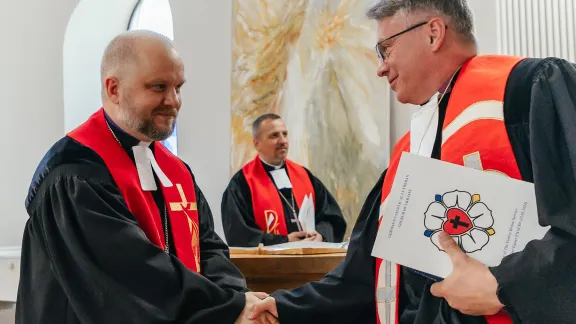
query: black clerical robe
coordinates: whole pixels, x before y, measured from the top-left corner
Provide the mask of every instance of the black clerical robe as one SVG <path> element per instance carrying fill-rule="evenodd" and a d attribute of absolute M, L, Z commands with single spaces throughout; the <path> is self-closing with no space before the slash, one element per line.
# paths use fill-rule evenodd
<path fill-rule="evenodd" d="M 250 188 L 241 169 L 232 178 L 223 195 L 221 207 L 223 226 L 228 246 L 247 247 L 254 247 L 260 244 L 269 245 L 289 242 L 287 236 L 271 234 L 265 232 L 259 228 L 254 217 L 252 200 Z M 311 181 L 314 191 L 316 204 L 315 209 L 316 231 L 322 235 L 325 242 L 342 242 L 346 229 L 346 223 L 338 204 L 322 182 L 307 169 L 305 169 Z M 282 198 L 282 204 L 284 212 L 286 227 L 289 233 L 298 231 L 298 224 L 291 221 L 293 212 L 288 204 Z M 290 202 L 293 194 L 291 189 L 284 188 L 279 191 Z M 262 163 L 270 178 L 273 182 L 270 172 L 278 168 Z M 296 215 L 299 211 L 297 204 L 295 204 Z"/>
<path fill-rule="evenodd" d="M 535 187 L 540 224 L 552 227 L 543 239 L 530 242 L 523 251 L 506 257 L 498 267 L 490 268 L 498 283 L 498 296 L 515 324 L 574 323 L 576 292 L 576 262 L 574 256 L 576 249 L 576 144 L 576 66 L 563 60 L 550 59 L 525 59 L 515 66 L 507 81 L 504 103 L 504 117 L 506 128 L 523 180 L 534 183 Z M 345 261 L 320 281 L 312 282 L 290 291 L 281 290 L 272 294 L 276 298 L 280 322 L 285 323 L 376 323 L 375 282 L 375 260 L 371 254 L 377 231 L 383 180 L 387 176 L 385 171 L 367 197 L 354 228 Z M 467 316 L 451 308 L 444 299 L 433 296 L 429 291 L 433 281 L 401 266 L 399 306 L 399 322 L 409 324 L 460 324 L 485 323 L 484 317 Z M 438 130 L 432 157 L 439 159 L 441 146 L 441 131 L 449 98 L 448 93 L 440 104 Z"/>
<path fill-rule="evenodd" d="M 242 275 L 229 259 L 228 248 L 214 231 L 210 208 L 201 190 L 195 184 L 200 234 L 200 262 L 201 274 L 189 270 L 176 256 L 169 222 L 169 254 L 150 242 L 138 225 L 136 218 L 129 210 L 120 191 L 103 161 L 95 152 L 68 137 L 64 137 L 52 147 L 40 164 L 32 181 L 26 203 L 26 208 L 30 217 L 25 228 L 22 248 L 21 271 L 16 312 L 16 324 L 40 323 L 44 324 L 81 323 L 234 323 L 245 305 L 246 284 Z M 139 141 L 121 130 L 108 119 L 111 128 L 130 158 L 134 161 L 132 149 Z M 164 199 L 159 189 L 152 193 L 159 211 L 164 209 Z M 157 188 L 161 187 L 156 176 Z"/>

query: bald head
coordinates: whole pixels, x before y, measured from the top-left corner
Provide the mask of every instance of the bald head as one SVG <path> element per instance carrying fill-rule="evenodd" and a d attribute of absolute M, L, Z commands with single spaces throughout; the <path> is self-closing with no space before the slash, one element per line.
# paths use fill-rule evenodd
<path fill-rule="evenodd" d="M 113 120 L 124 130 L 143 141 L 162 140 L 168 137 L 172 133 L 181 104 L 180 89 L 185 81 L 183 61 L 170 40 L 162 35 L 150 31 L 138 30 L 123 33 L 115 37 L 108 45 L 103 56 L 101 69 L 102 87 L 102 101 L 104 109 Z"/>
<path fill-rule="evenodd" d="M 133 30 L 119 34 L 109 43 L 104 52 L 101 64 L 101 80 L 103 85 L 107 77 L 114 76 L 121 79 L 130 68 L 136 67 L 146 58 L 145 56 L 153 51 L 176 52 L 171 40 L 163 35 L 147 30 Z"/>

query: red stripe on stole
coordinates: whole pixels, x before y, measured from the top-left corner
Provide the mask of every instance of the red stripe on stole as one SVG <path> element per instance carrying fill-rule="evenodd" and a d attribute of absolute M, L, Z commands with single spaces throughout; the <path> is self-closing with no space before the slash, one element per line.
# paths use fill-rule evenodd
<path fill-rule="evenodd" d="M 267 233 L 286 236 L 288 235 L 283 207 L 280 195 L 275 184 L 270 178 L 267 171 L 263 167 L 262 162 L 257 155 L 253 160 L 245 165 L 242 170 L 251 192 L 253 212 L 256 223 L 260 229 Z M 313 186 L 306 170 L 298 164 L 286 159 L 285 162 L 288 175 L 289 175 L 296 205 L 300 208 L 305 195 L 312 194 L 313 201 L 315 207 L 315 195 Z"/>

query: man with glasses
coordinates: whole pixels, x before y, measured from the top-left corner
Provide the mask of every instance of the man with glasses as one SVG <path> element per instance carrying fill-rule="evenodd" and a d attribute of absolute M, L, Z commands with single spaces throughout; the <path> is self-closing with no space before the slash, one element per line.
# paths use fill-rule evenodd
<path fill-rule="evenodd" d="M 368 16 L 378 21 L 378 41 L 376 49 L 380 59 L 377 75 L 388 79 L 400 102 L 422 105 L 412 118 L 410 131 L 396 144 L 388 170 L 384 172 L 365 202 L 353 232 L 346 260 L 321 281 L 309 283 L 291 291 L 278 291 L 254 308 L 254 313 L 266 309 L 277 315 L 282 323 L 412 323 L 419 324 L 442 323 L 573 323 L 576 291 L 576 163 L 576 66 L 559 58 L 537 59 L 502 56 L 478 56 L 470 9 L 464 0 L 382 0 L 368 12 Z M 439 283 L 411 270 L 371 256 L 379 224 L 380 212 L 392 185 L 400 155 L 404 151 L 482 170 L 495 170 L 510 177 L 534 183 L 540 223 L 551 228 L 543 239 L 530 242 L 523 251 L 507 256 L 498 267 L 487 267 L 464 254 L 450 237 L 443 233 L 440 242 L 454 264 L 454 272 Z"/>

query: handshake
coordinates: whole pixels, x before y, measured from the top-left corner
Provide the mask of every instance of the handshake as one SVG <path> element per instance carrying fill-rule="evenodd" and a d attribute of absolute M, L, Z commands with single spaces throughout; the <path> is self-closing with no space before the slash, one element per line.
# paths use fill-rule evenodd
<path fill-rule="evenodd" d="M 246 292 L 246 303 L 244 308 L 237 320 L 236 319 L 235 324 L 246 324 L 250 323 L 267 324 L 279 324 L 275 299 L 267 294 L 262 292 Z"/>

